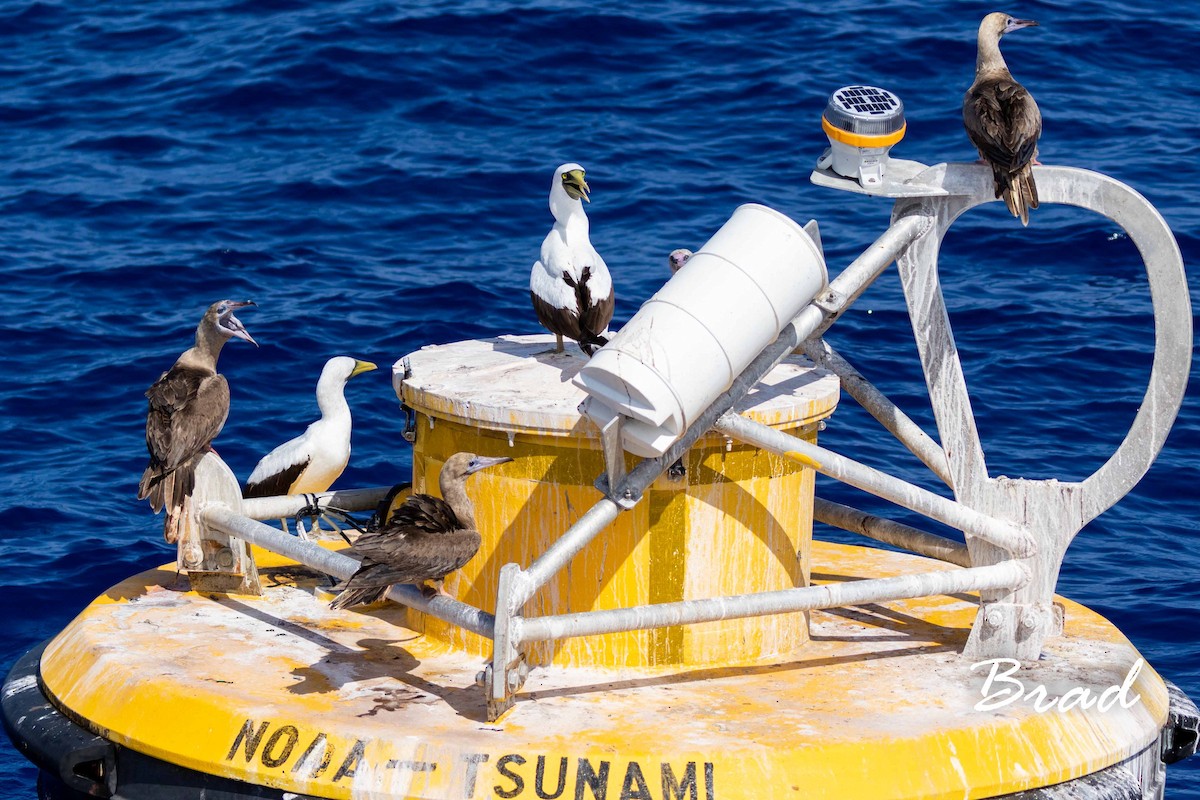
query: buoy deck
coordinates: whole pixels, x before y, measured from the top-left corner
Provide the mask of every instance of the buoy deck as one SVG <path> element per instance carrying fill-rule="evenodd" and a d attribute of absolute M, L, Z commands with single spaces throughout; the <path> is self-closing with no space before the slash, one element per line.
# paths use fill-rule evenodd
<path fill-rule="evenodd" d="M 1167 689 L 1149 666 L 1143 667 L 1127 692 L 1133 706 L 1037 713 L 1024 701 L 990 712 L 977 711 L 986 669 L 975 670 L 959 655 L 978 604 L 969 596 L 927 598 L 813 613 L 811 639 L 790 659 L 715 668 L 614 670 L 535 668 L 510 712 L 497 723 L 487 723 L 483 692 L 474 682 L 482 660 L 460 654 L 403 627 L 404 609 L 393 604 L 341 612 L 329 611 L 314 572 L 260 551 L 264 596 L 198 596 L 170 567 L 135 575 L 96 600 L 47 647 L 41 666 L 46 691 L 71 717 L 124 746 L 192 769 L 320 797 L 535 798 L 542 800 L 730 800 L 737 798 L 939 798 L 990 797 L 1071 779 L 1133 756 L 1154 742 L 1167 716 Z M 1084 607 L 1066 600 L 1065 634 L 1048 642 L 1044 659 L 1019 673 L 1026 688 L 1045 683 L 1051 699 L 1082 686 L 1096 695 L 1123 682 L 1139 654 L 1114 626 Z M 815 583 L 937 568 L 937 563 L 906 554 L 816 542 L 813 549 Z"/>

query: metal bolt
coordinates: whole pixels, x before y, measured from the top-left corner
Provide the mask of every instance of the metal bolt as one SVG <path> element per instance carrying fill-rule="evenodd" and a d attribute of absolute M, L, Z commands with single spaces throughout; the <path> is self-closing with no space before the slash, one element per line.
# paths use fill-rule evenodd
<path fill-rule="evenodd" d="M 216 553 L 216 560 L 219 566 L 224 569 L 228 569 L 233 567 L 235 559 L 232 550 L 228 547 L 223 547 Z"/>
<path fill-rule="evenodd" d="M 1030 630 L 1036 629 L 1040 625 L 1039 621 L 1035 615 L 1030 612 L 1023 617 L 1022 622 L 1023 627 Z"/>
<path fill-rule="evenodd" d="M 985 622 L 992 627 L 1000 627 L 1003 622 L 1003 614 L 998 610 L 990 610 L 985 617 Z"/>
<path fill-rule="evenodd" d="M 185 569 L 198 569 L 202 566 L 203 558 L 199 545 L 194 542 L 189 542 L 183 549 L 183 564 Z"/>

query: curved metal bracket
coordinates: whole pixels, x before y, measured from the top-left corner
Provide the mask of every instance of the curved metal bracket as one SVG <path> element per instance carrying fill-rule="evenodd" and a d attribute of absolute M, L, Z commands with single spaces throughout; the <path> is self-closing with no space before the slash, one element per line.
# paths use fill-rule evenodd
<path fill-rule="evenodd" d="M 1077 168 L 1041 166 L 1034 171 L 1041 203 L 1072 205 L 1101 213 L 1123 228 L 1142 256 L 1148 273 L 1155 325 L 1155 349 L 1151 375 L 1144 399 L 1126 438 L 1105 464 L 1081 483 L 989 477 L 938 277 L 937 260 L 941 240 L 956 219 L 971 208 L 995 200 L 990 171 L 984 165 L 943 163 L 920 174 L 915 182 L 937 187 L 943 194 L 897 201 L 892 219 L 914 213 L 914 205 L 932 217 L 932 231 L 914 243 L 897 261 L 943 447 L 946 452 L 954 491 L 960 502 L 989 515 L 1025 526 L 1040 543 L 1039 554 L 1028 560 L 1035 579 L 1017 592 L 984 595 L 985 604 L 995 603 L 987 625 L 977 624 L 967 649 L 968 655 L 1036 658 L 1043 638 L 1054 629 L 1052 597 L 1064 551 L 1081 528 L 1124 496 L 1144 475 L 1161 449 L 1182 402 L 1191 361 L 1192 320 L 1185 274 L 1179 247 L 1161 215 L 1138 192 L 1107 176 Z M 996 563 L 1008 556 L 1002 551 L 971 536 L 967 538 L 973 565 Z"/>
<path fill-rule="evenodd" d="M 203 592 L 248 594 L 257 595 L 262 593 L 257 567 L 248 544 L 206 524 L 203 512 L 214 507 L 221 507 L 240 512 L 242 505 L 241 489 L 235 475 L 215 452 L 207 452 L 195 467 L 193 493 L 186 503 L 177 548 L 177 564 L 181 570 L 186 571 L 193 590 Z"/>

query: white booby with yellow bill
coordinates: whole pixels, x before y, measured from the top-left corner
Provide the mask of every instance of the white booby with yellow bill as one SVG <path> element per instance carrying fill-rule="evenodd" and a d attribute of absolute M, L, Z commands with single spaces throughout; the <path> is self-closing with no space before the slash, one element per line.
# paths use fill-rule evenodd
<path fill-rule="evenodd" d="M 351 413 L 344 394 L 346 382 L 359 374 L 376 369 L 376 364 L 344 356 L 338 356 L 327 360 L 317 384 L 316 397 L 321 417 L 310 424 L 304 433 L 278 446 L 259 461 L 249 478 L 243 492 L 244 497 L 263 497 L 292 494 L 325 492 L 341 474 L 347 465 L 351 450 Z"/>
<path fill-rule="evenodd" d="M 532 302 L 540 323 L 557 336 L 556 352 L 563 353 L 563 337 L 574 339 L 589 357 L 596 348 L 608 343 L 603 334 L 613 316 L 615 299 L 611 277 L 605 263 L 589 240 L 589 222 L 581 202 L 590 202 L 584 169 L 577 163 L 567 163 L 556 169 L 549 196 L 549 206 L 556 222 L 543 242 L 539 259 L 532 268 L 530 288 Z"/>
<path fill-rule="evenodd" d="M 150 460 L 139 483 L 138 499 L 149 499 L 155 513 L 167 508 L 163 535 L 170 544 L 177 540 L 184 509 L 194 487 L 194 469 L 224 425 L 229 411 L 229 389 L 225 378 L 216 371 L 218 357 L 225 342 L 234 337 L 257 344 L 233 313 L 236 309 L 256 305 L 251 301 L 222 300 L 209 306 L 196 330 L 194 346 L 183 352 L 171 367 L 146 392 L 149 404 L 146 426 L 146 442 Z"/>

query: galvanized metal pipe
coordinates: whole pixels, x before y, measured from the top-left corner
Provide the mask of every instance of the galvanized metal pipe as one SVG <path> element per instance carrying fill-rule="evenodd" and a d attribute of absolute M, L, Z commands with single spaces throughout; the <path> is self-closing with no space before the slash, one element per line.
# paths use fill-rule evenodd
<path fill-rule="evenodd" d="M 989 542 L 1018 557 L 1029 557 L 1037 552 L 1037 544 L 1025 529 L 986 515 L 956 502 L 791 435 L 752 421 L 735 413 L 727 413 L 713 427 L 718 431 L 739 440 L 784 456 L 811 467 L 817 471 Z"/>
<path fill-rule="evenodd" d="M 889 399 L 823 339 L 809 339 L 801 345 L 802 351 L 818 365 L 836 374 L 841 380 L 843 388 L 888 431 L 948 486 L 953 485 L 944 450 L 918 425 Z"/>
<path fill-rule="evenodd" d="M 854 303 L 872 282 L 913 243 L 932 229 L 934 222 L 927 209 L 915 206 L 894 217 L 889 228 L 835 279 L 831 282 L 829 295 L 820 298 L 821 304 L 828 312 L 814 328 L 803 336 L 801 340 L 821 336 L 829 329 L 844 310 Z"/>
<path fill-rule="evenodd" d="M 1010 561 L 989 566 L 905 575 L 887 578 L 861 580 L 745 595 L 692 600 L 654 605 L 515 620 L 520 642 L 558 639 L 792 612 L 858 605 L 868 603 L 981 590 L 1016 588 L 1028 580 L 1028 569 L 1018 562 Z"/>
<path fill-rule="evenodd" d="M 569 528 L 526 569 L 514 578 L 514 591 L 518 597 L 514 607 L 519 610 L 525 603 L 599 533 L 619 516 L 622 507 L 607 497 L 600 500 Z"/>
<path fill-rule="evenodd" d="M 875 516 L 854 508 L 817 497 L 814 501 L 814 520 L 925 556 L 964 567 L 971 567 L 971 560 L 965 544 L 881 517 Z"/>
<path fill-rule="evenodd" d="M 915 214 L 896 220 L 880 238 L 832 281 L 819 306 L 811 302 L 783 330 L 774 342 L 764 349 L 739 376 L 661 457 L 641 461 L 612 492 L 615 497 L 638 498 L 672 464 L 680 458 L 711 428 L 717 419 L 761 380 L 829 318 L 835 317 L 853 302 L 903 250 L 927 228 L 928 220 Z M 579 519 L 514 581 L 518 609 L 523 605 L 597 535 L 619 516 L 621 507 L 610 498 L 603 498 Z"/>
<path fill-rule="evenodd" d="M 272 520 L 293 516 L 306 508 L 315 497 L 323 507 L 331 507 L 349 511 L 374 511 L 392 487 L 376 487 L 360 489 L 329 491 L 320 493 L 253 498 L 247 498 L 242 501 L 242 511 L 245 516 L 255 520 Z"/>
<path fill-rule="evenodd" d="M 252 520 L 223 505 L 212 505 L 200 512 L 203 523 L 230 536 L 250 543 L 342 580 L 348 579 L 358 568 L 359 562 L 343 553 L 326 549 L 312 542 L 305 541 L 263 523 Z M 495 621 L 493 615 L 445 596 L 426 598 L 421 591 L 411 585 L 394 585 L 387 595 L 397 602 L 488 638 L 493 638 Z"/>

